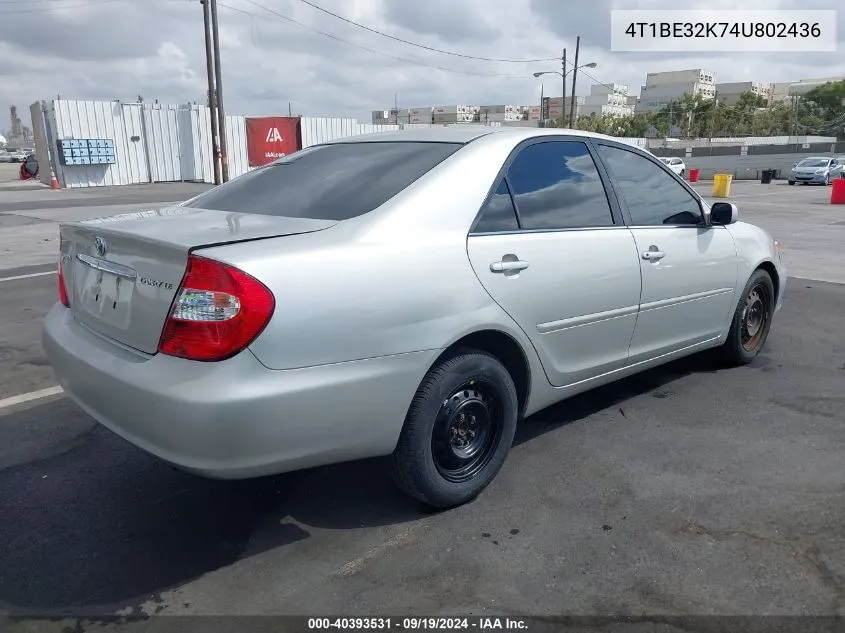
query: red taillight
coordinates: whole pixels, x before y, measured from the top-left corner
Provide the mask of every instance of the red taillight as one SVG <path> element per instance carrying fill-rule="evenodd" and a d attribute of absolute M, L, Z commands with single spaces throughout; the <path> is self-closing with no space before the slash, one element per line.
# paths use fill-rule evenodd
<path fill-rule="evenodd" d="M 61 253 L 60 254 L 57 273 L 58 279 L 57 281 L 58 285 L 58 297 L 60 302 L 66 307 L 70 307 L 69 301 L 66 288 L 64 277 L 63 275 Z"/>
<path fill-rule="evenodd" d="M 268 288 L 251 276 L 231 266 L 191 254 L 188 260 L 187 269 L 162 334 L 158 350 L 163 354 L 201 361 L 218 361 L 234 356 L 252 342 L 269 322 L 275 307 L 274 296 Z"/>

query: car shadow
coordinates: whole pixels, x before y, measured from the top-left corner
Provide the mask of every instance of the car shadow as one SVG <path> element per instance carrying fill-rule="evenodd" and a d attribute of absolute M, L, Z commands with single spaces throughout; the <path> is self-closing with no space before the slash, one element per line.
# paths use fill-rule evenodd
<path fill-rule="evenodd" d="M 518 427 L 514 440 L 514 447 L 524 443 L 542 434 L 589 417 L 602 411 L 617 407 L 631 398 L 657 390 L 674 381 L 694 373 L 713 373 L 725 368 L 724 365 L 713 351 L 704 351 L 666 364 L 571 397 L 565 400 L 540 411 L 525 419 Z M 761 355 L 759 362 L 765 362 Z"/>
<path fill-rule="evenodd" d="M 386 475 L 384 459 L 366 460 L 252 480 L 229 482 L 204 479 L 180 471 L 152 457 L 97 425 L 63 453 L 0 470 L 0 562 L 0 604 L 9 614 L 22 616 L 108 613 L 144 602 L 157 594 L 245 558 L 309 538 L 309 528 L 341 530 L 397 524 L 425 516 L 433 512 L 403 496 Z M 704 353 L 574 397 L 528 418 L 520 427 L 514 444 L 526 443 L 540 435 L 656 389 L 690 373 L 716 371 L 718 364 Z M 4 416 L 3 423 L 26 429 L 34 419 L 57 419 L 71 411 L 67 400 L 59 400 Z"/>

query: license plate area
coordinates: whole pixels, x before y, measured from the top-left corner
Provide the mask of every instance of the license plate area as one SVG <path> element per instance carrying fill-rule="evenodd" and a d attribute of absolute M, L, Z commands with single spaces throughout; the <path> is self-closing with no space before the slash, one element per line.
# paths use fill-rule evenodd
<path fill-rule="evenodd" d="M 129 327 L 131 302 L 134 291 L 134 277 L 94 267 L 79 260 L 76 264 L 75 279 L 82 282 L 75 285 L 77 290 L 76 296 L 77 312 L 81 319 L 102 329 L 124 331 Z"/>

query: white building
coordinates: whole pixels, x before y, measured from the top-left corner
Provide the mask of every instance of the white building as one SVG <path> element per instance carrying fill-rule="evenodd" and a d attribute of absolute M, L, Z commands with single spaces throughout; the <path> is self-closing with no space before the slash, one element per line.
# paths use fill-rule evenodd
<path fill-rule="evenodd" d="M 728 105 L 732 105 L 736 104 L 743 93 L 750 92 L 768 101 L 770 94 L 772 84 L 752 81 L 746 81 L 742 82 L 733 82 L 716 84 L 716 92 L 719 102 Z"/>
<path fill-rule="evenodd" d="M 650 88 L 658 86 L 680 84 L 692 84 L 694 83 L 715 85 L 715 73 L 702 69 L 689 69 L 687 70 L 672 71 L 653 73 L 647 73 L 645 88 Z"/>
<path fill-rule="evenodd" d="M 563 115 L 562 104 L 563 101 L 561 97 L 545 97 L 544 101 L 546 112 L 548 119 L 558 119 Z M 568 120 L 574 102 L 575 112 L 574 117 L 577 118 L 583 114 L 582 109 L 584 105 L 585 96 L 576 96 L 573 100 L 573 96 L 567 96 L 566 101 L 566 115 Z"/>
<path fill-rule="evenodd" d="M 628 103 L 628 85 L 615 84 L 593 84 L 589 95 L 585 96 L 579 112 L 579 116 L 588 116 L 592 114 L 599 116 L 609 115 L 614 116 L 627 116 L 633 114 L 633 110 Z"/>
<path fill-rule="evenodd" d="M 671 101 L 680 100 L 685 94 L 699 95 L 705 99 L 714 99 L 716 94 L 715 73 L 702 69 L 690 69 L 647 74 L 646 85 L 642 87 L 639 103 L 635 109 L 639 112 L 655 112 L 665 108 Z"/>
<path fill-rule="evenodd" d="M 789 102 L 792 98 L 805 94 L 814 88 L 821 86 L 829 82 L 836 82 L 845 80 L 845 76 L 809 79 L 801 79 L 797 81 L 787 82 L 778 82 L 770 84 L 770 88 L 768 97 L 769 105 L 779 102 Z"/>

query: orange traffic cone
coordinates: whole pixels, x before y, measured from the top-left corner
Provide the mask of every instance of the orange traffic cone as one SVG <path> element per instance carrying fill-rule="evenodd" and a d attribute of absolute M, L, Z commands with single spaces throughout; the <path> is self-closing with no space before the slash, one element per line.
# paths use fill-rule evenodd
<path fill-rule="evenodd" d="M 55 190 L 60 189 L 60 186 L 54 171 L 52 167 L 51 168 L 51 183 L 50 185 L 51 189 Z"/>

